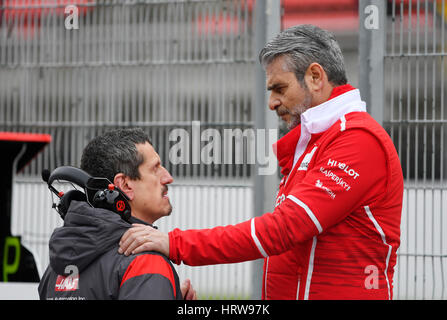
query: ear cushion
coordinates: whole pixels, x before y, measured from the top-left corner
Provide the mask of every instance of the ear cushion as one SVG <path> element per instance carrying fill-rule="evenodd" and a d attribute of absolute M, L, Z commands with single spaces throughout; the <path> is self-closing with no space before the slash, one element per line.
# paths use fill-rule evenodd
<path fill-rule="evenodd" d="M 76 190 L 70 190 L 62 196 L 58 205 L 58 211 L 63 220 L 64 219 L 69 207 L 72 200 L 81 201 L 88 201 L 86 200 L 86 196 L 82 191 Z"/>

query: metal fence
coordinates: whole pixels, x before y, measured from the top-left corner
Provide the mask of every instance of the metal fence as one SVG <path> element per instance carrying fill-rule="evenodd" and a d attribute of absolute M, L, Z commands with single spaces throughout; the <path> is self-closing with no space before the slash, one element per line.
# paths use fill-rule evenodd
<path fill-rule="evenodd" d="M 0 124 L 1 130 L 50 133 L 54 137 L 52 145 L 25 170 L 24 175 L 38 175 L 43 167 L 52 168 L 65 164 L 79 165 L 82 148 L 93 137 L 104 130 L 117 127 L 140 126 L 149 132 L 155 146 L 170 172 L 177 177 L 249 177 L 253 168 L 249 165 L 192 163 L 192 158 L 187 165 L 168 162 L 169 149 L 176 141 L 168 140 L 173 129 L 183 128 L 191 135 L 191 121 L 200 121 L 202 131 L 212 127 L 222 132 L 223 128 L 244 130 L 253 126 L 252 103 L 255 58 L 253 54 L 253 1 L 248 0 L 128 1 L 4 1 L 1 9 L 0 34 Z M 67 29 L 73 21 L 64 12 L 67 3 L 78 4 L 78 29 Z M 202 147 L 207 141 L 198 141 Z"/>
<path fill-rule="evenodd" d="M 360 1 L 361 30 L 365 41 L 360 57 L 360 64 L 365 68 L 361 75 L 371 113 L 383 124 L 393 140 L 401 160 L 405 180 L 404 203 L 401 228 L 401 245 L 398 251 L 398 260 L 394 279 L 395 287 L 395 298 L 400 299 L 445 299 L 447 295 L 447 219 L 446 215 L 447 201 L 447 125 L 446 102 L 447 83 L 445 77 L 447 69 L 447 2 L 443 0 L 434 1 L 420 0 L 394 0 L 386 1 Z M 377 23 L 370 23 L 376 12 Z"/>
<path fill-rule="evenodd" d="M 23 235 L 26 244 L 31 245 L 41 258 L 40 267 L 45 265 L 48 230 L 35 230 L 39 223 L 53 228 L 60 223 L 55 213 L 49 213 L 48 191 L 34 181 L 41 170 L 67 164 L 78 165 L 83 147 L 92 137 L 108 128 L 140 126 L 148 131 L 163 161 L 178 182 L 172 189 L 174 208 L 173 215 L 159 224 L 161 229 L 205 227 L 242 221 L 253 214 L 251 198 L 256 191 L 251 178 L 256 176 L 252 164 L 194 164 L 189 154 L 189 164 L 175 164 L 168 161 L 170 149 L 177 142 L 169 139 L 173 129 L 183 128 L 192 137 L 193 123 L 200 123 L 201 131 L 214 127 L 224 137 L 224 129 L 251 129 L 259 113 L 254 112 L 253 105 L 263 105 L 257 82 L 263 83 L 255 68 L 255 42 L 262 25 L 256 25 L 253 1 L 249 0 L 73 1 L 79 8 L 79 29 L 66 29 L 64 9 L 69 1 L 22 1 L 2 0 L 0 10 L 0 130 L 51 133 L 54 141 L 20 176 L 15 186 L 12 231 Z M 401 230 L 401 242 L 394 281 L 396 299 L 445 299 L 447 295 L 447 219 L 444 212 L 447 207 L 447 116 L 445 111 L 447 18 L 446 0 L 359 0 L 360 89 L 372 115 L 382 123 L 392 138 L 401 159 L 405 180 L 404 203 Z M 206 297 L 248 297 L 252 283 L 250 262 L 241 264 L 192 268 L 184 266 L 177 267 L 181 277 L 189 276 Z M 29 194 L 43 200 L 33 207 L 17 198 L 17 194 Z M 217 186 L 214 179 L 230 178 L 233 182 Z M 265 212 L 265 206 L 255 203 L 255 213 Z M 371 20 L 377 12 L 378 25 Z M 265 185 L 255 182 L 262 189 Z"/>
<path fill-rule="evenodd" d="M 385 124 L 393 139 L 398 150 L 403 167 L 406 184 L 405 201 L 406 207 L 403 212 L 402 231 L 402 242 L 399 254 L 399 262 L 397 278 L 397 296 L 403 298 L 432 299 L 446 299 L 447 283 L 447 219 L 446 215 L 447 199 L 446 171 L 447 167 L 447 142 L 446 87 L 445 74 L 447 70 L 447 26 L 446 21 L 447 5 L 445 1 L 411 1 L 406 4 L 393 2 L 385 59 L 385 69 L 390 69 L 390 74 L 385 79 L 385 86 L 390 89 L 386 99 L 388 107 Z M 408 210 L 412 205 L 416 210 Z"/>
<path fill-rule="evenodd" d="M 168 231 L 175 227 L 197 228 L 241 222 L 253 216 L 252 179 L 253 164 L 235 164 L 234 159 L 223 163 L 195 163 L 190 153 L 183 165 L 169 161 L 169 153 L 179 136 L 171 137 L 173 130 L 184 129 L 190 144 L 194 144 L 193 125 L 199 124 L 199 148 L 208 143 L 205 129 L 214 128 L 223 138 L 225 129 L 244 131 L 253 127 L 253 103 L 255 67 L 254 42 L 256 31 L 254 19 L 255 2 L 250 0 L 128 0 L 26 1 L 2 0 L 0 4 L 0 131 L 51 133 L 52 142 L 19 176 L 14 188 L 12 232 L 22 236 L 23 243 L 37 254 L 41 273 L 48 263 L 48 240 L 52 230 L 61 223 L 56 213 L 52 212 L 50 194 L 38 177 L 43 168 L 53 169 L 61 165 L 79 166 L 83 147 L 95 136 L 107 129 L 125 127 L 141 127 L 147 131 L 164 164 L 177 181 L 171 189 L 174 210 L 170 218 L 161 219 L 160 229 Z M 240 264 L 194 268 L 182 265 L 177 267 L 180 277 L 190 277 L 200 296 L 208 298 L 246 298 L 251 296 L 252 262 Z M 233 135 L 233 148 L 245 138 Z M 65 10 L 68 4 L 75 4 L 78 11 Z M 26 202 L 16 197 L 26 193 Z M 232 182 L 225 185 L 225 178 L 231 178 Z M 242 141 L 242 147 L 249 151 L 247 144 Z M 218 177 L 224 184 L 211 180 Z"/>

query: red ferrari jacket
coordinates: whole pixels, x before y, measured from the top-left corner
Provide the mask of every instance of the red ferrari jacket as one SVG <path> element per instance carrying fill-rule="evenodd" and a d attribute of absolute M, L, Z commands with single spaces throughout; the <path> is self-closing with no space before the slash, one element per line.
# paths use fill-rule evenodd
<path fill-rule="evenodd" d="M 178 264 L 201 265 L 241 262 L 265 257 L 262 299 L 392 299 L 394 265 L 396 261 L 396 252 L 400 243 L 400 226 L 403 192 L 403 177 L 400 162 L 394 146 L 386 131 L 366 112 L 365 103 L 361 101 L 359 91 L 348 84 L 334 89 L 329 100 L 304 112 L 301 117 L 301 124 L 292 130 L 275 144 L 276 154 L 284 176 L 280 183 L 274 211 L 238 224 L 201 230 L 174 230 L 169 233 L 170 245 L 170 259 Z"/>

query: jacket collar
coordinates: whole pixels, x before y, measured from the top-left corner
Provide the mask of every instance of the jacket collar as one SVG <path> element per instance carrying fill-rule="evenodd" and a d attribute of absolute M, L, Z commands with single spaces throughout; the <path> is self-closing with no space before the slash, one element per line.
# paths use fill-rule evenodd
<path fill-rule="evenodd" d="M 361 100 L 359 90 L 348 84 L 333 88 L 330 98 L 325 102 L 319 105 L 306 110 L 301 116 L 301 124 L 294 128 L 276 142 L 273 146 L 281 171 L 282 175 L 288 175 L 295 163 L 300 157 L 305 150 L 312 134 L 317 134 L 325 131 L 331 127 L 335 122 L 347 113 L 358 111 L 366 111 L 365 103 Z"/>
<path fill-rule="evenodd" d="M 132 215 L 129 219 L 129 222 L 132 224 L 141 224 L 150 226 L 155 229 L 158 229 L 158 227 L 144 221 L 133 216 Z"/>

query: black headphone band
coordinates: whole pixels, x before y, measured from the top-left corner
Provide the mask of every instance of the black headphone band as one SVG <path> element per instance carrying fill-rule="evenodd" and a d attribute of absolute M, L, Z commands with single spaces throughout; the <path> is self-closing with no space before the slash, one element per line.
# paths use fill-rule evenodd
<path fill-rule="evenodd" d="M 71 201 L 73 200 L 86 201 L 91 207 L 106 209 L 120 215 L 125 221 L 129 221 L 131 214 L 131 209 L 128 201 L 129 199 L 125 193 L 106 178 L 91 177 L 88 173 L 78 168 L 70 166 L 64 166 L 56 168 L 50 175 L 48 170 L 42 170 L 42 179 L 47 183 L 50 190 L 59 197 L 59 204 L 53 206 L 58 212 L 63 220 L 64 219 Z M 84 189 L 84 192 L 77 190 L 71 190 L 66 193 L 60 192 L 53 186 L 53 182 L 57 180 L 64 180 L 75 184 Z"/>

